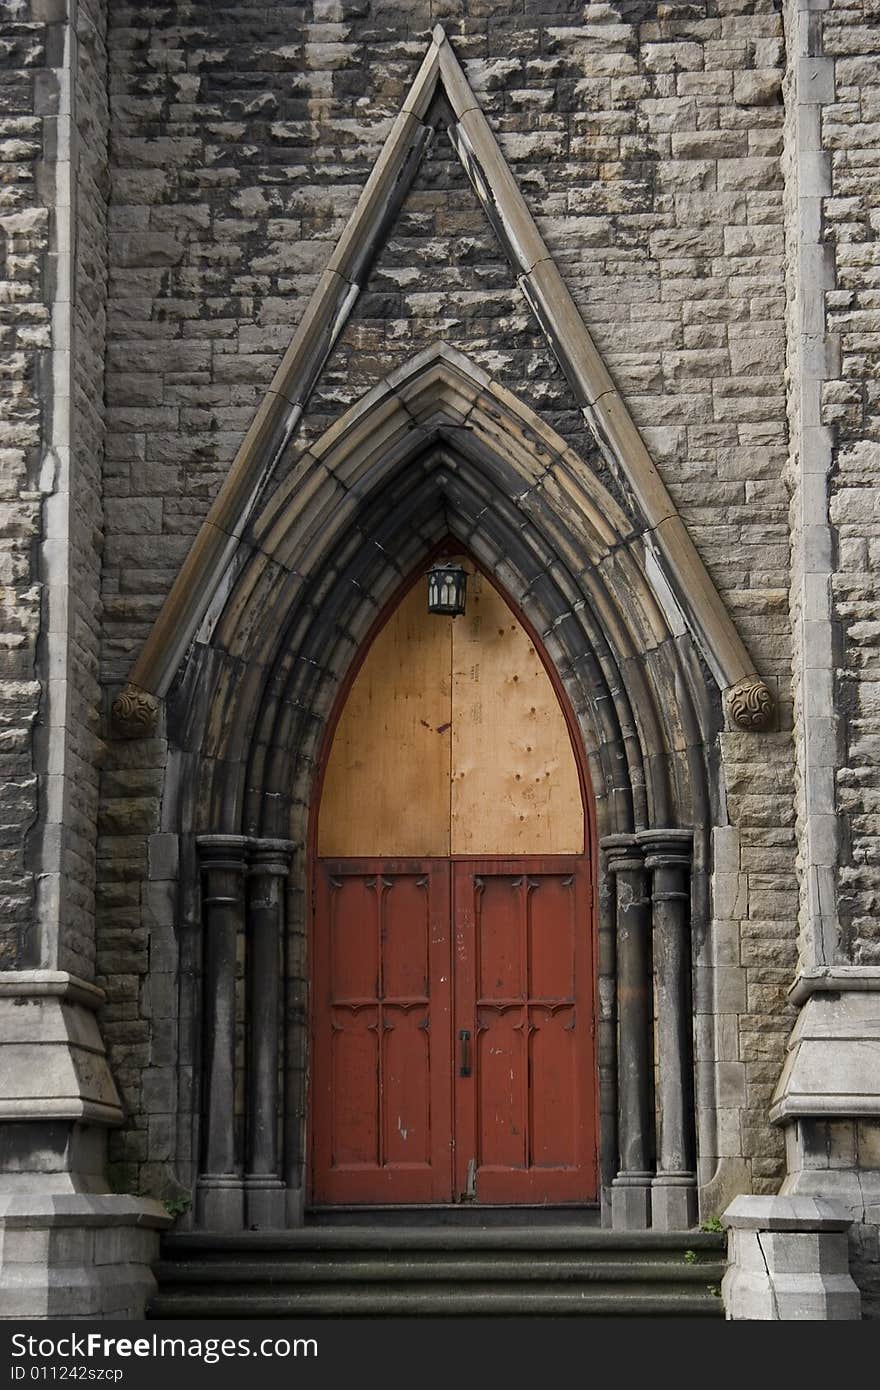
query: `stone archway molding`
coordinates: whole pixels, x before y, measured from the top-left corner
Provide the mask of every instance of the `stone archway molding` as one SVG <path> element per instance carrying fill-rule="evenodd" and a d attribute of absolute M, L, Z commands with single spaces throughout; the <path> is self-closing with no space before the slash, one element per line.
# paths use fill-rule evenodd
<path fill-rule="evenodd" d="M 196 836 L 202 929 L 191 937 L 192 958 L 208 963 L 192 1012 L 201 1036 L 212 1038 L 200 1112 L 212 1119 L 203 1136 L 196 1182 L 198 1219 L 204 1225 L 237 1230 L 255 1200 L 282 1204 L 288 1221 L 301 1220 L 307 1162 L 303 1098 L 309 1046 L 306 986 L 300 963 L 288 977 L 282 1129 L 283 1187 L 250 1189 L 250 1169 L 230 1101 L 236 1043 L 234 996 L 247 1015 L 247 1000 L 266 997 L 251 962 L 257 943 L 248 854 L 259 844 L 292 845 L 281 936 L 290 962 L 307 960 L 308 886 L 306 855 L 322 747 L 342 684 L 400 592 L 441 547 L 460 544 L 515 602 L 546 651 L 567 694 L 589 768 L 603 878 L 599 904 L 602 1016 L 598 1032 L 604 1121 L 601 1133 L 603 1196 L 615 1226 L 686 1228 L 694 1215 L 696 1177 L 691 1040 L 692 996 L 699 1012 L 708 1012 L 712 972 L 701 968 L 691 980 L 691 962 L 707 941 L 706 834 L 712 817 L 704 751 L 718 733 L 720 705 L 644 520 L 635 520 L 588 464 L 557 432 L 465 354 L 440 341 L 398 365 L 285 465 L 284 475 L 260 498 L 168 701 L 169 737 L 180 750 L 184 777 L 172 780 L 164 822 Z M 701 1154 L 713 1154 L 714 1096 L 701 1095 Z M 657 1034 L 655 1087 L 650 1018 L 654 989 L 663 1002 L 664 1026 Z M 242 942 L 245 983 L 235 997 L 233 942 Z M 244 1106 L 249 1115 L 258 1068 L 245 1068 Z M 261 1104 L 250 1132 L 268 1133 L 271 1108 Z M 655 1095 L 662 1095 L 656 1160 L 653 1148 Z"/>
<path fill-rule="evenodd" d="M 117 733 L 143 737 L 153 730 L 159 707 L 193 638 L 203 640 L 221 611 L 237 571 L 243 537 L 284 450 L 289 446 L 316 384 L 410 186 L 433 131 L 428 109 L 441 89 L 454 113 L 449 135 L 483 207 L 517 275 L 517 281 L 565 375 L 588 428 L 617 480 L 632 528 L 644 538 L 645 570 L 659 606 L 668 614 L 672 605 L 691 633 L 724 696 L 731 722 L 747 731 L 768 728 L 775 705 L 709 575 L 562 278 L 441 25 L 436 27 L 419 71 L 386 140 L 352 216 L 321 276 L 283 359 L 123 689 L 112 706 Z"/>

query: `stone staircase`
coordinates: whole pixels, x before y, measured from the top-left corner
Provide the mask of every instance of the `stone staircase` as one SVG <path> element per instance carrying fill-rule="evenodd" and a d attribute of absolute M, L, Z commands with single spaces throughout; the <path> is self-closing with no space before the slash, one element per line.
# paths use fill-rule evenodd
<path fill-rule="evenodd" d="M 159 1289 L 148 1313 L 153 1318 L 232 1318 L 416 1316 L 723 1316 L 720 1286 L 724 1270 L 724 1237 L 709 1233 L 612 1232 L 542 1214 L 530 1224 L 440 1224 L 434 1215 L 429 1224 L 393 1224 L 320 1222 L 287 1232 L 246 1232 L 239 1234 L 178 1233 L 166 1237 L 157 1274 Z"/>

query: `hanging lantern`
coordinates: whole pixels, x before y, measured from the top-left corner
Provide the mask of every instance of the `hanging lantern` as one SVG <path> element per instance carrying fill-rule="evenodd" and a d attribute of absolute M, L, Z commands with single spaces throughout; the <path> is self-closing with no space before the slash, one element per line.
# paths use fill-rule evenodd
<path fill-rule="evenodd" d="M 455 617 L 464 614 L 466 602 L 467 573 L 462 565 L 452 562 L 435 564 L 428 570 L 428 609 L 430 613 Z"/>

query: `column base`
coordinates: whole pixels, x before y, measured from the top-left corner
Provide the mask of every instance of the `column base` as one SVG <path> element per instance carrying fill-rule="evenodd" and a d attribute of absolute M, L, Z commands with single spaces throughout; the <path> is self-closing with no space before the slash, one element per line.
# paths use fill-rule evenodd
<path fill-rule="evenodd" d="M 694 1174 L 659 1174 L 652 1183 L 651 1207 L 653 1228 L 662 1231 L 684 1231 L 692 1229 L 697 1225 L 698 1203 Z"/>
<path fill-rule="evenodd" d="M 737 1196 L 721 1218 L 729 1233 L 729 1265 L 721 1286 L 727 1320 L 861 1320 L 861 1296 L 849 1272 L 847 1233 L 851 1220 L 848 1214 L 822 1198 L 779 1196 Z"/>
<path fill-rule="evenodd" d="M 288 1228 L 298 1228 L 303 1226 L 304 1222 L 305 1204 L 304 1191 L 302 1187 L 287 1187 L 286 1192 L 286 1224 Z"/>
<path fill-rule="evenodd" d="M 614 1178 L 611 1191 L 611 1224 L 613 1230 L 626 1231 L 645 1230 L 651 1227 L 651 1191 L 652 1175 L 647 1174 L 628 1174 Z"/>
<path fill-rule="evenodd" d="M 0 1319 L 112 1319 L 141 1320 L 157 1286 L 151 1267 L 159 1255 L 159 1233 L 172 1222 L 160 1203 L 130 1195 L 54 1194 L 0 1196 Z"/>
<path fill-rule="evenodd" d="M 246 1175 L 244 1182 L 244 1194 L 246 1225 L 249 1230 L 284 1230 L 287 1225 L 286 1213 L 287 1203 L 287 1195 L 284 1186 L 278 1178 L 258 1175 Z"/>
<path fill-rule="evenodd" d="M 240 1231 L 244 1229 L 244 1191 L 242 1178 L 235 1174 L 202 1174 L 198 1182 L 196 1204 L 197 1225 L 202 1229 L 219 1232 Z"/>

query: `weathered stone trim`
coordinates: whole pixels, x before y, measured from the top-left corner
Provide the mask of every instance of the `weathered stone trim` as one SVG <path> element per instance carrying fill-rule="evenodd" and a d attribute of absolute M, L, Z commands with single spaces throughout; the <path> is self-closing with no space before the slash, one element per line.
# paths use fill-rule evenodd
<path fill-rule="evenodd" d="M 442 28 L 438 26 L 416 82 L 388 137 L 350 221 L 328 263 L 290 345 L 205 523 L 131 672 L 130 684 L 160 697 L 166 693 L 183 653 L 220 586 L 255 506 L 297 424 L 316 381 L 361 288 L 382 237 L 411 182 L 430 132 L 417 113 L 425 113 L 438 84 L 446 92 L 458 121 L 449 133 L 488 216 L 519 276 L 519 284 L 574 391 L 586 423 L 621 482 L 643 529 L 651 535 L 652 549 L 722 691 L 747 681 L 761 689 L 760 710 L 772 710 L 772 697 L 759 678 L 732 621 L 682 523 L 643 442 L 554 263 Z M 760 728 L 753 718 L 743 727 Z"/>
<path fill-rule="evenodd" d="M 459 353 L 442 344 L 423 353 L 366 395 L 301 456 L 294 474 L 265 503 L 246 537 L 240 569 L 224 609 L 194 648 L 192 671 L 207 648 L 233 663 L 225 699 L 232 702 L 245 667 L 269 671 L 285 649 L 278 645 L 288 624 L 299 634 L 304 621 L 324 630 L 313 652 L 302 636 L 284 639 L 291 653 L 303 647 L 284 679 L 319 684 L 336 658 L 327 640 L 353 655 L 353 617 L 337 618 L 319 574 L 329 564 L 331 582 L 350 574 L 333 593 L 333 605 L 351 601 L 355 570 L 385 569 L 382 586 L 398 584 L 429 548 L 452 530 L 484 560 L 526 610 L 537 600 L 536 623 L 551 651 L 572 673 L 581 706 L 594 677 L 605 693 L 598 701 L 587 695 L 595 732 L 586 737 L 589 748 L 622 745 L 596 781 L 597 796 L 621 803 L 607 829 L 644 828 L 647 815 L 665 824 L 672 817 L 662 759 L 643 764 L 644 750 L 670 743 L 677 720 L 686 718 L 683 689 L 667 687 L 667 659 L 679 664 L 671 633 L 665 630 L 642 566 L 643 537 L 583 463 L 547 425 Z M 270 729 L 255 735 L 239 708 L 235 721 L 219 711 L 212 718 L 214 755 L 237 765 L 252 740 L 271 739 Z M 279 819 L 265 831 L 283 834 L 292 774 L 282 754 L 269 771 Z M 379 596 L 375 577 L 356 583 L 371 622 Z M 226 818 L 227 793 L 218 800 L 209 817 L 215 824 Z M 300 690 L 287 696 L 297 710 L 313 696 Z M 322 583 L 319 607 L 307 596 L 315 583 Z M 258 786 L 262 772 L 248 773 L 247 787 Z M 619 784 L 621 768 L 627 767 L 628 789 Z M 430 541 L 424 528 L 441 528 Z M 501 546 L 489 533 L 505 532 Z"/>
<path fill-rule="evenodd" d="M 611 1186 L 611 1225 L 617 1229 L 687 1230 L 697 1222 L 697 1189 L 692 1034 L 690 919 L 693 830 L 650 828 L 633 835 L 616 833 L 602 837 L 600 844 L 613 898 L 617 940 L 614 967 L 604 984 L 616 993 L 616 1131 L 620 1159 Z M 658 1142 L 654 1153 L 655 1118 L 658 1123 Z"/>
<path fill-rule="evenodd" d="M 95 984 L 84 980 L 65 971 L 43 970 L 21 970 L 0 973 L 0 997 L 60 997 L 94 1010 L 98 1009 L 105 1001 L 105 991 Z"/>
<path fill-rule="evenodd" d="M 209 1229 L 234 1230 L 243 1227 L 244 1213 L 243 1183 L 236 1148 L 235 1121 L 236 998 L 235 970 L 237 943 L 244 925 L 245 840 L 241 835 L 200 835 L 197 840 L 203 884 L 202 903 L 203 953 L 203 1008 L 204 1056 L 203 1077 L 204 1113 L 202 1143 L 203 1163 L 197 1190 L 197 1219 Z"/>
<path fill-rule="evenodd" d="M 796 1116 L 815 1117 L 880 1116 L 880 1011 L 872 994 L 880 985 L 879 972 L 860 981 L 864 986 L 870 978 L 870 989 L 836 991 L 829 986 L 811 993 L 803 1005 L 787 1045 L 786 1057 L 770 1108 L 770 1122 L 780 1124 Z"/>
<path fill-rule="evenodd" d="M 246 910 L 247 1115 L 244 1166 L 245 1222 L 249 1229 L 279 1228 L 288 1224 L 288 1214 L 298 1218 L 300 1204 L 289 1201 L 282 1176 L 283 1146 L 279 1144 L 280 1060 L 283 1054 L 284 1016 L 283 964 L 284 958 L 284 896 L 294 845 L 286 840 L 253 840 L 248 847 Z"/>
<path fill-rule="evenodd" d="M 837 872 L 839 836 L 834 782 L 836 725 L 834 685 L 834 626 L 832 620 L 833 540 L 828 507 L 833 457 L 832 430 L 822 423 L 823 382 L 840 374 L 832 364 L 839 353 L 839 336 L 826 332 L 826 294 L 835 287 L 834 262 L 823 236 L 823 200 L 832 194 L 830 157 L 822 148 L 823 106 L 835 100 L 835 61 L 822 53 L 822 27 L 817 12 L 827 9 L 827 0 L 800 0 L 788 6 L 788 181 L 794 192 L 789 238 L 795 265 L 795 285 L 790 343 L 790 409 L 794 469 L 792 507 L 793 567 L 791 606 L 793 618 L 795 707 L 802 738 L 798 739 L 799 794 L 799 851 L 801 863 L 801 959 L 806 966 L 832 963 L 839 951 Z"/>
<path fill-rule="evenodd" d="M 47 205 L 49 242 L 41 271 L 50 330 L 37 357 L 41 409 L 39 475 L 33 496 L 40 500 L 40 534 L 34 546 L 36 585 L 42 602 L 36 675 L 41 687 L 39 712 L 33 731 L 34 766 L 38 777 L 39 799 L 37 818 L 28 835 L 28 857 L 35 871 L 35 918 L 23 935 L 19 959 L 24 966 L 67 966 L 86 974 L 94 962 L 94 862 L 98 782 L 95 719 L 99 696 L 96 674 L 99 618 L 101 501 L 100 472 L 103 438 L 101 371 L 103 362 L 106 242 L 105 189 L 94 169 L 106 156 L 105 5 L 81 0 L 63 0 L 35 8 L 45 25 L 46 46 L 42 70 L 35 74 L 34 112 L 41 118 L 43 147 L 36 171 L 38 198 Z"/>
<path fill-rule="evenodd" d="M 44 807 L 38 831 L 40 871 L 37 880 L 35 911 L 39 938 L 33 942 L 27 964 L 57 964 L 65 893 L 64 856 L 69 730 L 70 555 L 72 434 L 73 430 L 73 354 L 72 331 L 75 284 L 75 167 L 77 134 L 75 116 L 77 46 L 76 21 L 77 0 L 71 0 L 65 20 L 56 30 L 62 46 L 60 60 L 52 73 L 57 93 L 54 121 L 58 132 L 54 151 L 44 153 L 43 170 L 51 191 L 51 247 L 54 266 L 54 293 L 51 303 L 52 347 L 48 357 L 48 409 L 44 411 L 43 482 L 48 492 L 42 507 L 43 544 L 40 550 L 40 571 L 43 588 L 42 638 L 45 644 L 48 677 L 43 683 L 41 716 L 52 772 L 43 777 Z"/>
<path fill-rule="evenodd" d="M 44 681 L 41 716 L 54 775 L 46 775 L 44 812 L 39 828 L 41 873 L 37 876 L 36 916 L 40 938 L 28 964 L 56 964 L 59 958 L 58 941 L 65 891 L 63 853 L 67 785 L 65 776 L 70 735 L 68 725 L 70 690 L 68 682 L 70 627 L 70 534 L 73 403 L 72 330 L 75 277 L 75 240 L 74 236 L 76 129 L 75 117 L 76 29 L 76 0 L 71 0 L 67 22 L 58 27 L 63 51 L 53 75 L 57 90 L 56 123 L 58 134 L 54 157 L 44 156 L 44 170 L 52 188 L 52 249 L 55 266 L 54 293 L 51 305 L 52 335 L 47 392 L 50 396 L 43 443 L 44 473 L 54 475 L 43 506 L 41 561 L 43 589 L 42 637 L 46 645 L 47 670 L 61 675 Z"/>
<path fill-rule="evenodd" d="M 228 622 L 220 596 L 226 599 L 248 569 L 268 563 L 291 575 L 304 567 L 303 546 L 313 533 L 314 515 L 307 534 L 301 520 L 291 519 L 291 505 L 298 514 L 313 508 L 322 489 L 329 494 L 324 523 L 326 535 L 343 533 L 359 500 L 366 478 L 418 454 L 440 438 L 460 446 L 472 442 L 485 452 L 494 449 L 500 422 L 505 421 L 507 451 L 531 489 L 561 488 L 573 507 L 572 523 L 578 530 L 578 553 L 571 556 L 573 570 L 581 570 L 586 559 L 619 608 L 609 634 L 622 655 L 656 646 L 656 637 L 646 629 L 634 642 L 626 630 L 633 628 L 624 592 L 633 582 L 643 593 L 647 612 L 659 602 L 665 616 L 670 607 L 670 587 L 674 590 L 673 632 L 683 630 L 684 595 L 698 588 L 702 564 L 679 518 L 670 515 L 662 524 L 676 552 L 669 579 L 662 578 L 660 599 L 655 594 L 660 536 L 627 514 L 576 454 L 543 421 L 461 353 L 441 342 L 390 374 L 350 408 L 300 458 L 292 477 L 261 503 L 236 553 L 236 559 L 199 628 L 198 643 L 227 642 Z M 746 683 L 755 698 L 742 707 L 750 719 L 773 708 L 764 684 L 752 676 Z M 249 660 L 257 659 L 258 632 L 265 630 L 274 639 L 275 630 L 261 620 L 250 631 Z M 310 477 L 311 494 L 301 489 L 304 477 Z M 626 563 L 633 568 L 625 581 L 620 570 Z"/>
<path fill-rule="evenodd" d="M 875 992 L 880 992 L 880 966 L 830 966 L 802 970 L 788 992 L 791 1003 L 800 1006 L 815 993 Z"/>

